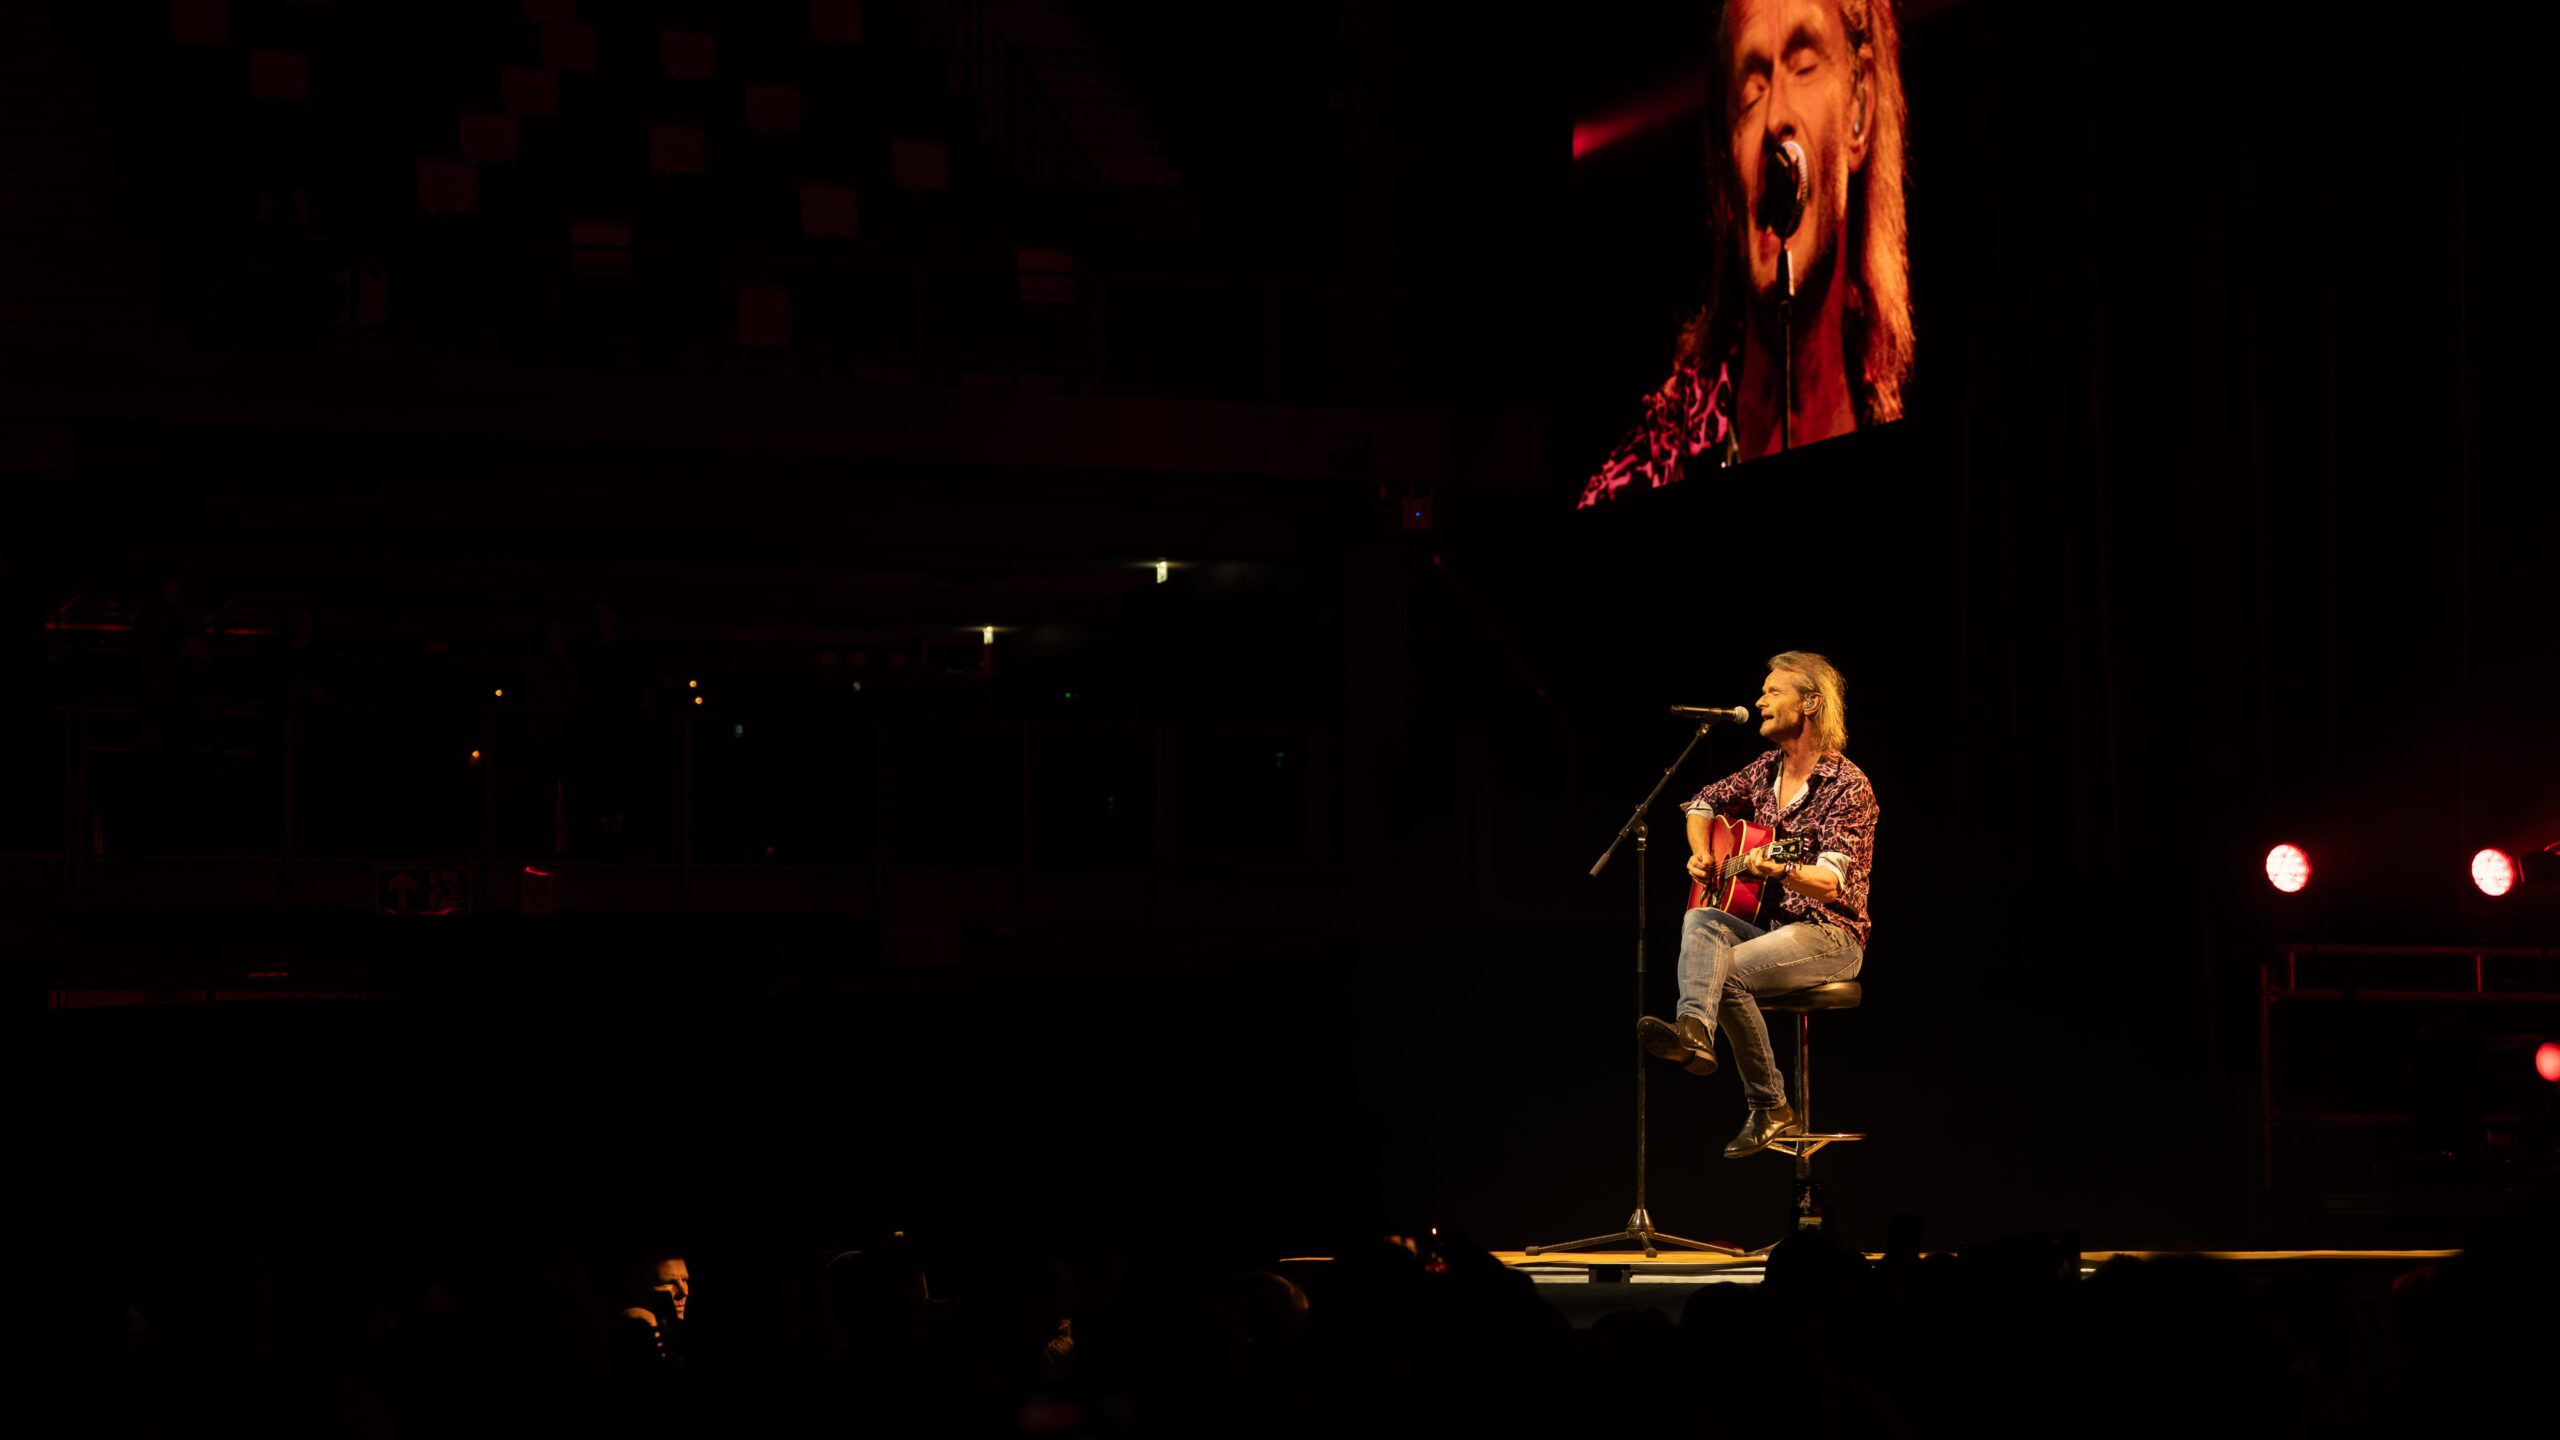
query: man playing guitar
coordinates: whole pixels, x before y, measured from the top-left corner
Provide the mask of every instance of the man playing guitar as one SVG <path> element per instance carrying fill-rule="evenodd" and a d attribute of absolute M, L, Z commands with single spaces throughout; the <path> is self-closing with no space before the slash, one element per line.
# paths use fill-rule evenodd
<path fill-rule="evenodd" d="M 1738 772 L 1701 790 L 1686 804 L 1691 877 L 1712 886 L 1717 872 L 1709 837 L 1720 816 L 1746 820 L 1805 842 L 1813 861 L 1788 865 L 1753 853 L 1740 861 L 1740 873 L 1769 883 L 1758 888 L 1768 897 L 1753 916 L 1695 907 L 1684 918 L 1678 970 L 1680 999 L 1673 1021 L 1642 1017 L 1638 1037 L 1646 1050 L 1703 1076 L 1716 1070 L 1715 1038 L 1719 1025 L 1730 1043 L 1750 1109 L 1746 1124 L 1723 1154 L 1734 1159 L 1758 1153 L 1775 1138 L 1800 1128 L 1755 998 L 1857 977 L 1870 931 L 1867 896 L 1878 807 L 1866 775 L 1842 753 L 1846 739 L 1843 680 L 1826 658 L 1805 651 L 1774 655 L 1758 702 L 1761 735 L 1775 746 Z"/>

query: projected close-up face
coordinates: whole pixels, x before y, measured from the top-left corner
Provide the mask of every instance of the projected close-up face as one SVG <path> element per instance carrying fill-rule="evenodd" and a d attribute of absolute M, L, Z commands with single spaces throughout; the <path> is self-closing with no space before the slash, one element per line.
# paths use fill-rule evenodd
<path fill-rule="evenodd" d="M 1914 347 L 1905 201 L 1905 100 L 1895 0 L 1729 0 L 1655 21 L 1661 41 L 1685 57 L 1685 68 L 1670 82 L 1623 78 L 1603 68 L 1599 101 L 1575 126 L 1577 179 L 1599 236 L 1583 286 L 1590 347 L 1614 358 L 1589 373 L 1590 414 L 1613 421 L 1618 441 L 1584 477 L 1583 508 L 1899 420 Z M 1650 233 L 1620 223 L 1630 214 L 1653 214 L 1661 228 Z M 1685 212 L 1661 199 L 1684 191 L 1704 203 Z M 1666 301 L 1681 315 L 1675 334 L 1659 328 Z M 1642 46 L 1609 49 L 1605 64 L 1621 64 Z M 1620 366 L 1614 356 L 1649 352 L 1663 358 Z"/>
<path fill-rule="evenodd" d="M 1865 155 L 1864 99 L 1860 58 L 1849 44 L 1836 0 L 1736 0 L 1727 13 L 1722 61 L 1727 67 L 1727 136 L 1739 216 L 1754 218 L 1730 237 L 1754 297 L 1765 305 L 1775 299 L 1781 245 L 1793 245 L 1799 275 L 1817 278 L 1837 259 L 1848 203 L 1849 178 L 1863 167 Z M 1795 236 L 1786 240 L 1757 220 L 1771 176 L 1769 149 L 1792 138 L 1811 161 L 1810 203 Z"/>

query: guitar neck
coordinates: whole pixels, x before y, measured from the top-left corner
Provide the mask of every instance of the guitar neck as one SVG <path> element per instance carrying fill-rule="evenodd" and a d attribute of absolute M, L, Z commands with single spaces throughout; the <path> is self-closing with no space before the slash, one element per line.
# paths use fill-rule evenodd
<path fill-rule="evenodd" d="M 1774 841 L 1737 854 L 1725 860 L 1720 868 L 1721 877 L 1730 878 L 1743 870 L 1754 860 L 1763 856 L 1778 841 Z"/>

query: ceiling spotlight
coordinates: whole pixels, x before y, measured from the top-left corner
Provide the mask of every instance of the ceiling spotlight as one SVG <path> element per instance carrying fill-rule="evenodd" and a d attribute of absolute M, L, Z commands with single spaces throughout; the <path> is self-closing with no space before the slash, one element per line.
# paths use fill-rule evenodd
<path fill-rule="evenodd" d="M 2265 873 L 2270 883 L 2282 893 L 2297 893 L 2306 887 L 2313 870 L 2306 852 L 2296 845 L 2285 843 L 2274 847 L 2268 852 L 2265 862 Z"/>
<path fill-rule="evenodd" d="M 2514 859 L 2501 849 L 2487 848 L 2478 852 L 2471 860 L 2470 875 L 2475 885 L 2487 896 L 2498 897 L 2505 895 L 2513 888 L 2517 876 Z"/>
<path fill-rule="evenodd" d="M 995 627 L 989 625 L 982 627 L 982 644 L 991 646 L 995 635 Z"/>
<path fill-rule="evenodd" d="M 1169 578 L 1169 561 L 1159 560 L 1155 565 L 1155 577 L 1157 583 L 1166 583 Z"/>

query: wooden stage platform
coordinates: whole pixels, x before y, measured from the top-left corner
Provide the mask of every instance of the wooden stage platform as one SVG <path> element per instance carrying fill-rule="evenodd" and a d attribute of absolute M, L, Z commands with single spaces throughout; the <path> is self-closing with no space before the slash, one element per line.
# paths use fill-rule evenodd
<path fill-rule="evenodd" d="M 1609 1271 L 1609 1278 L 1630 1281 L 1651 1277 L 1697 1281 L 1720 1278 L 1747 1283 L 1756 1280 L 1765 1266 L 1765 1256 L 1726 1256 L 1708 1252 L 1664 1250 L 1649 1259 L 1640 1251 L 1587 1251 L 1530 1256 L 1521 1250 L 1492 1251 L 1493 1258 L 1543 1279 L 1570 1282 L 1596 1278 L 1588 1272 Z M 2200 1255 L 2251 1268 L 2297 1262 L 2309 1264 L 2392 1264 L 2411 1266 L 2445 1261 L 2460 1252 L 2450 1249 L 2401 1249 L 2395 1250 L 2081 1251 L 2084 1273 L 2119 1255 L 2145 1260 L 2174 1255 Z M 1285 1264 L 1322 1265 L 1331 1257 L 1290 1257 Z M 1869 1261 L 1882 1262 L 1883 1254 L 1868 1251 Z"/>
<path fill-rule="evenodd" d="M 1640 1250 L 1555 1253 L 1530 1256 L 1521 1251 L 1493 1251 L 1494 1258 L 1521 1269 L 1624 1267 L 1636 1273 L 1710 1273 L 1763 1267 L 1765 1258 L 1752 1256 L 1729 1257 L 1708 1252 L 1663 1250 L 1649 1260 Z M 2289 1261 L 2394 1261 L 2414 1265 L 2445 1260 L 2460 1252 L 2448 1250 L 2110 1251 L 2083 1251 L 2083 1268 L 2093 1268 L 2119 1255 L 2146 1260 L 2174 1254 L 2197 1254 L 2245 1265 Z M 1869 1260 L 1882 1261 L 1881 1253 L 1869 1252 Z"/>
<path fill-rule="evenodd" d="M 1765 1257 L 1730 1257 L 1704 1252 L 1663 1251 L 1650 1261 L 1639 1251 L 1600 1251 L 1530 1256 L 1518 1250 L 1492 1252 L 1495 1258 L 1533 1278 L 1542 1295 L 1579 1329 L 1617 1312 L 1655 1310 L 1676 1318 L 1694 1292 L 1715 1285 L 1758 1285 L 1765 1271 Z M 2279 1281 L 2295 1287 L 2305 1284 L 2343 1294 L 2387 1289 L 2398 1273 L 2420 1265 L 2444 1262 L 2460 1252 L 2448 1249 L 2398 1249 L 2392 1250 L 2082 1251 L 2080 1271 L 2084 1279 L 2109 1260 L 2122 1255 L 2145 1260 L 2188 1255 L 2206 1256 L 2237 1266 L 2251 1286 Z M 1295 1257 L 1282 1263 L 1304 1280 L 1320 1276 L 1330 1257 Z M 1960 1255 L 1961 1251 L 1929 1251 L 1923 1256 Z M 1870 1251 L 1868 1258 L 1879 1263 L 1883 1257 Z"/>

